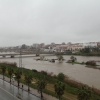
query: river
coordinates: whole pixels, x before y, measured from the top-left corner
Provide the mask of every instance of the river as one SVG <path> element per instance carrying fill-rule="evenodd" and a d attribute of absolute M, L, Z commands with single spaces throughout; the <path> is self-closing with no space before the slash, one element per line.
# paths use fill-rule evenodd
<path fill-rule="evenodd" d="M 39 71 L 43 70 L 44 71 L 48 71 L 46 72 L 51 73 L 52 71 L 52 73 L 57 75 L 57 74 L 61 72 L 63 73 L 72 79 L 77 80 L 75 81 L 81 82 L 90 86 L 93 86 L 99 89 L 100 89 L 100 70 L 98 69 L 89 68 L 85 67 L 85 65 L 74 64 L 74 65 L 66 63 L 66 61 L 70 59 L 70 56 L 68 55 L 64 55 L 66 56 L 63 56 L 65 60 L 65 61 L 62 62 L 64 63 L 60 63 L 57 61 L 54 63 L 53 63 L 46 61 L 36 61 L 37 58 L 40 58 L 38 57 L 32 57 L 22 58 L 22 66 L 25 68 L 31 69 L 35 69 Z M 89 60 L 100 60 L 100 57 L 95 57 L 91 56 L 93 57 L 81 56 L 76 56 L 78 62 L 83 62 L 83 61 L 85 62 Z M 0 59 L 1 62 L 16 62 L 18 66 L 19 64 L 19 58 L 3 58 L 5 59 Z M 58 58 L 56 56 L 45 56 L 46 59 Z"/>

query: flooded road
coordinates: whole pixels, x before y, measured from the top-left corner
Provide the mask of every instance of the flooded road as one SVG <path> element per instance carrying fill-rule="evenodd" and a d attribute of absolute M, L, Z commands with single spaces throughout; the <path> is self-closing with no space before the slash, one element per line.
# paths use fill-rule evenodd
<path fill-rule="evenodd" d="M 68 55 L 64 56 L 63 56 L 65 60 L 65 61 L 62 62 L 64 63 L 59 63 L 56 59 L 56 61 L 57 62 L 53 63 L 46 61 L 36 61 L 37 58 L 40 58 L 38 57 L 34 57 L 22 58 L 22 64 L 24 68 L 33 69 L 35 69 L 39 71 L 44 70 L 42 71 L 47 71 L 49 73 L 53 72 L 53 74 L 57 74 L 56 75 L 61 72 L 63 73 L 72 79 L 77 80 L 75 81 L 81 82 L 85 84 L 88 84 L 89 86 L 93 86 L 99 89 L 100 89 L 100 70 L 98 69 L 89 68 L 85 67 L 85 65 L 74 64 L 74 65 L 66 63 L 66 61 L 70 59 L 70 56 L 66 56 Z M 91 60 L 100 60 L 100 57 L 92 57 L 80 56 L 76 56 L 78 62 L 83 62 L 83 61 L 85 62 Z M 19 64 L 19 58 L 9 58 L 5 59 L 0 59 L 1 63 L 2 61 L 11 62 L 16 62 L 18 66 Z M 45 56 L 46 59 L 58 58 L 56 56 Z"/>

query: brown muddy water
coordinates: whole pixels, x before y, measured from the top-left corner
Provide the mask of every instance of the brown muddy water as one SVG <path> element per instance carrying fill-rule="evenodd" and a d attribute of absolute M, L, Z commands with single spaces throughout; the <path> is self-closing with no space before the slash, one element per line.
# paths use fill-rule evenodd
<path fill-rule="evenodd" d="M 100 89 L 100 70 L 98 69 L 88 68 L 84 66 L 86 65 L 74 64 L 74 65 L 66 63 L 66 61 L 70 59 L 70 56 L 66 56 L 68 55 L 64 56 L 65 61 L 62 62 L 64 63 L 60 63 L 57 61 L 54 63 L 53 63 L 46 61 L 36 61 L 37 58 L 40 58 L 38 57 L 32 57 L 22 58 L 22 66 L 25 68 L 31 69 L 35 69 L 39 71 L 44 70 L 42 71 L 47 71 L 49 73 L 53 72 L 53 74 L 57 74 L 56 75 L 61 72 L 63 73 L 72 79 L 77 80 L 75 81 L 81 82 L 90 86 L 94 86 L 96 88 Z M 83 61 L 85 62 L 89 60 L 100 60 L 100 57 L 94 57 L 80 56 L 76 56 L 78 62 L 83 62 Z M 18 66 L 19 64 L 19 58 L 3 58 L 5 59 L 0 59 L 1 62 L 16 62 Z M 55 58 L 55 59 L 58 57 L 54 56 L 45 56 L 46 59 L 50 59 Z M 100 66 L 100 63 L 98 63 L 99 64 Z"/>

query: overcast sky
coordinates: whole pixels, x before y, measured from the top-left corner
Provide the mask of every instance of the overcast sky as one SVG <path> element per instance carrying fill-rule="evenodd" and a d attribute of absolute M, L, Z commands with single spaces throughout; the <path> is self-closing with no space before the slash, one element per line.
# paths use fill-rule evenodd
<path fill-rule="evenodd" d="M 34 43 L 43 43 L 47 44 L 52 42 L 59 43 L 66 42 L 64 43 L 70 42 L 74 43 L 78 42 L 80 43 L 81 42 L 100 41 L 100 0 L 0 0 L 0 47 L 3 46 L 15 46 L 24 44 L 31 45 Z"/>

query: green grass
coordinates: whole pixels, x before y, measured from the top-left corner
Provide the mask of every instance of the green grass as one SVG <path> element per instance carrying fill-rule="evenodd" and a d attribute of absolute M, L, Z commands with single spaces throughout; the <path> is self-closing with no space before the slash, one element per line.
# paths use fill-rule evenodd
<path fill-rule="evenodd" d="M 39 80 L 39 79 L 44 77 L 44 74 L 47 81 L 47 83 L 54 85 L 58 79 L 57 76 L 51 76 L 46 74 L 48 73 L 44 72 L 39 72 L 35 70 L 32 70 L 23 68 L 23 76 L 28 73 L 29 73 L 35 78 L 33 79 Z M 79 94 L 78 93 L 78 87 L 73 85 L 69 83 L 63 82 L 66 86 L 65 91 L 65 93 L 69 93 L 75 95 Z M 51 95 L 55 97 L 57 97 L 55 93 L 49 90 L 45 89 L 44 92 L 47 94 Z M 14 68 L 14 72 L 15 71 L 19 68 L 6 64 L 1 64 L 0 62 L 0 67 L 2 65 L 6 66 L 6 70 L 9 66 L 10 67 Z M 94 93 L 93 92 L 92 100 L 97 100 L 95 99 L 100 98 L 100 96 Z M 31 84 L 30 87 L 37 89 L 38 89 L 37 85 L 35 84 Z M 20 82 L 24 83 L 25 84 L 26 84 L 24 80 L 20 79 Z M 77 64 L 82 64 L 84 63 L 76 62 L 74 63 Z M 5 73 L 5 76 L 9 77 L 8 73 Z M 63 100 L 69 100 L 64 98 L 63 98 Z M 0 72 L 1 74 L 1 70 L 0 68 Z"/>

